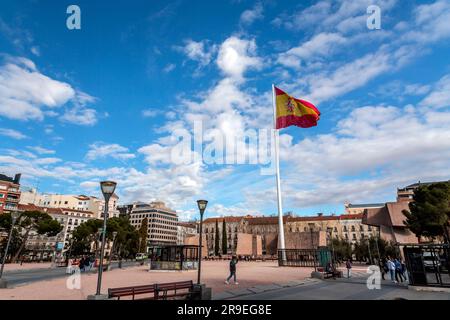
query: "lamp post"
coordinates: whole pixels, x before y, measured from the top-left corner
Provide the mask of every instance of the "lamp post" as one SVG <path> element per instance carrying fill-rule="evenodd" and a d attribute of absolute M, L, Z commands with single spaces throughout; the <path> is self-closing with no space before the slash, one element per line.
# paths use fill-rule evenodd
<path fill-rule="evenodd" d="M 199 250 L 198 255 L 199 253 L 198 268 L 198 279 L 197 284 L 199 284 L 200 286 L 201 280 L 201 270 L 202 250 L 202 231 L 203 215 L 207 206 L 208 202 L 207 200 L 198 200 L 197 202 L 200 213 L 200 221 L 199 240 Z"/>
<path fill-rule="evenodd" d="M 330 240 L 332 251 L 332 265 L 334 268 L 334 261 L 335 257 L 334 252 L 334 248 L 332 235 L 333 229 L 334 228 L 330 227 L 326 229 L 329 231 Z"/>
<path fill-rule="evenodd" d="M 7 284 L 6 280 L 2 279 L 3 272 L 5 263 L 6 263 L 6 259 L 11 241 L 14 227 L 16 221 L 19 217 L 20 213 L 16 211 L 12 211 L 14 212 L 11 212 L 11 218 L 12 222 L 11 223 L 11 227 L 7 243 L 3 257 L 2 261 L 2 265 L 0 271 L 0 288 L 6 288 Z"/>
<path fill-rule="evenodd" d="M 105 204 L 103 220 L 102 237 L 100 259 L 98 270 L 98 276 L 97 285 L 96 296 L 100 296 L 101 288 L 102 277 L 103 267 L 103 262 L 105 245 L 106 235 L 106 226 L 108 215 L 109 201 L 115 190 L 117 183 L 112 181 L 104 181 L 100 183 L 102 192 L 105 200 Z"/>
<path fill-rule="evenodd" d="M 312 247 L 311 249 L 313 253 L 314 257 L 314 270 L 317 271 L 316 264 L 316 253 L 314 247 L 313 237 L 313 233 L 314 223 L 308 223 L 308 224 L 310 228 L 311 247 Z"/>

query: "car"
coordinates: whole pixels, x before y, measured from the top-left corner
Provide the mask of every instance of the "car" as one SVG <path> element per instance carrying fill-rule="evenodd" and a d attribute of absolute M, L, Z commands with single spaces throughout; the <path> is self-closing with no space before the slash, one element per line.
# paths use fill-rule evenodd
<path fill-rule="evenodd" d="M 441 262 L 438 254 L 435 254 L 431 252 L 424 252 L 423 255 L 423 264 L 426 271 L 439 271 L 441 266 Z"/>
<path fill-rule="evenodd" d="M 137 253 L 136 256 L 136 261 L 140 261 L 148 259 L 148 255 L 144 253 Z"/>

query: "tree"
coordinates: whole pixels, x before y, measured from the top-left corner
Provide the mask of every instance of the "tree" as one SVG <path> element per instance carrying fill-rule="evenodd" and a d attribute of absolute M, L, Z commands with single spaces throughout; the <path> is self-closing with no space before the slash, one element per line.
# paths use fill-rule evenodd
<path fill-rule="evenodd" d="M 228 243 L 227 242 L 227 237 L 226 224 L 225 219 L 223 219 L 222 228 L 222 252 L 223 254 L 227 254 Z"/>
<path fill-rule="evenodd" d="M 334 238 L 330 241 L 332 241 L 332 245 L 329 249 L 334 251 L 335 260 L 342 261 L 346 260 L 352 257 L 352 251 L 351 244 L 347 241 L 343 239 L 338 238 Z"/>
<path fill-rule="evenodd" d="M 140 226 L 139 233 L 139 252 L 143 253 L 147 253 L 147 247 L 148 227 L 148 218 L 144 218 L 142 221 L 141 228 Z"/>
<path fill-rule="evenodd" d="M 127 217 L 115 217 L 107 219 L 106 235 L 106 239 L 112 241 L 113 239 L 113 232 L 118 232 L 115 241 L 115 252 L 120 257 L 125 257 L 134 256 L 139 250 L 139 233 L 130 223 Z M 95 253 L 98 249 L 98 242 L 99 238 L 98 229 L 103 227 L 103 220 L 95 219 L 91 219 L 81 224 L 74 230 L 73 235 L 74 241 L 72 245 L 72 253 L 75 255 L 90 253 L 92 241 L 96 247 L 94 249 Z"/>
<path fill-rule="evenodd" d="M 8 256 L 18 251 L 21 246 L 23 240 L 19 232 L 18 233 L 18 228 L 14 228 L 8 252 Z M 9 212 L 4 214 L 0 215 L 0 230 L 4 231 L 9 236 L 10 231 L 12 223 L 11 215 Z M 0 244 L 0 257 L 2 258 L 5 251 L 8 240 L 8 237 L 3 237 L 3 238 Z"/>
<path fill-rule="evenodd" d="M 218 225 L 218 219 L 216 220 L 215 229 L 216 229 L 215 236 L 215 255 L 218 256 L 220 252 L 220 235 Z"/>
<path fill-rule="evenodd" d="M 33 231 L 40 235 L 44 235 L 49 237 L 56 236 L 63 228 L 60 223 L 55 220 L 48 214 L 43 212 L 37 211 L 24 211 L 19 217 L 17 225 L 18 233 L 21 237 L 21 243 L 19 247 L 11 260 L 12 264 L 18 259 L 22 252 L 27 242 L 30 232 Z"/>
<path fill-rule="evenodd" d="M 450 237 L 449 233 L 450 205 L 450 183 L 436 183 L 426 186 L 421 186 L 414 191 L 413 201 L 409 203 L 409 211 L 404 209 L 403 213 L 406 218 L 405 224 L 418 238 L 423 237 L 434 239 L 442 236 L 448 244 L 449 243 Z"/>

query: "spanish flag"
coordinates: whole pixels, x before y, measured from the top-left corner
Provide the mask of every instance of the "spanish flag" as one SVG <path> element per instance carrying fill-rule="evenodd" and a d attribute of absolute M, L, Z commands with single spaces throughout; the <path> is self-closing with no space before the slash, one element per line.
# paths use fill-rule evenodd
<path fill-rule="evenodd" d="M 321 114 L 319 110 L 310 102 L 303 100 L 294 98 L 275 86 L 276 121 L 276 129 L 282 129 L 291 126 L 295 126 L 305 128 L 316 126 Z"/>

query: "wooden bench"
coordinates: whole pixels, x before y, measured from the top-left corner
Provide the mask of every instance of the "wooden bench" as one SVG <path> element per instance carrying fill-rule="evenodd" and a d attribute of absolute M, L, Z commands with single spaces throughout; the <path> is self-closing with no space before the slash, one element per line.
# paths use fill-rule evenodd
<path fill-rule="evenodd" d="M 155 285 L 141 285 L 143 286 L 126 287 L 116 288 L 112 288 L 108 289 L 108 297 L 111 298 L 117 298 L 119 301 L 121 297 L 131 296 L 133 301 L 138 299 L 135 299 L 136 296 L 141 296 L 146 294 L 150 296 L 142 298 L 138 300 L 144 299 L 150 300 L 155 298 Z"/>
<path fill-rule="evenodd" d="M 185 297 L 189 299 L 192 297 L 193 289 L 193 280 L 184 281 L 169 283 L 164 283 L 148 285 L 136 286 L 132 287 L 110 288 L 108 290 L 108 298 L 117 298 L 119 301 L 121 297 L 132 297 L 132 300 L 165 300 L 169 298 Z M 137 299 L 136 296 L 141 296 Z M 141 297 L 145 295 L 148 296 Z"/>
<path fill-rule="evenodd" d="M 183 281 L 179 282 L 167 283 L 155 284 L 155 300 L 163 299 L 161 300 L 167 300 L 167 298 L 171 298 L 182 297 L 191 298 L 193 291 L 193 280 Z"/>

